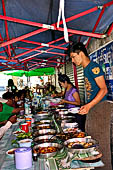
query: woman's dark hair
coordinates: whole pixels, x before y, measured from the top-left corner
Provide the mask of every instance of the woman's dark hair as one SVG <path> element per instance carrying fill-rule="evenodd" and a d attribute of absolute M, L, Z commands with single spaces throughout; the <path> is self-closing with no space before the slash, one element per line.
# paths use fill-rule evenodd
<path fill-rule="evenodd" d="M 88 53 L 86 48 L 84 44 L 82 42 L 74 43 L 76 42 L 72 43 L 71 45 L 69 44 L 67 48 L 67 52 L 66 53 L 70 56 L 71 51 L 72 52 L 76 52 L 75 53 L 79 54 L 81 50 L 88 58 Z"/>
<path fill-rule="evenodd" d="M 58 74 L 58 81 L 61 82 L 65 83 L 66 80 L 68 82 L 66 83 L 73 85 L 71 86 L 75 87 L 71 81 L 70 82 L 70 78 L 65 74 L 60 74 L 62 73 Z"/>
<path fill-rule="evenodd" d="M 59 74 L 58 77 L 58 81 L 65 83 L 66 80 L 68 84 L 69 83 L 70 85 L 70 82 L 71 84 L 70 79 L 67 75 L 63 74 Z"/>
<path fill-rule="evenodd" d="M 74 86 L 72 82 L 70 81 L 70 78 L 66 74 L 61 74 L 62 73 L 58 74 L 58 80 L 59 82 L 65 83 L 66 80 L 68 84 L 71 84 L 73 88 L 73 87 L 76 88 L 76 86 Z M 66 92 L 66 88 L 64 94 L 63 98 L 64 98 Z M 60 87 L 63 87 L 60 85 Z M 59 84 L 61 84 L 59 83 Z M 62 89 L 62 88 L 61 88 Z"/>
<path fill-rule="evenodd" d="M 13 86 L 14 86 L 14 83 L 12 79 L 9 79 L 8 82 L 8 87 Z"/>

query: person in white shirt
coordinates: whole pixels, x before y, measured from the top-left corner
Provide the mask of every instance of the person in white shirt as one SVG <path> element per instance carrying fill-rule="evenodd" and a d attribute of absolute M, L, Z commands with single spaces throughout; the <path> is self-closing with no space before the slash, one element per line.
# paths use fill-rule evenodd
<path fill-rule="evenodd" d="M 17 118 L 16 115 L 14 115 L 10 117 L 5 125 L 0 128 L 0 140 L 2 138 L 6 131 L 10 128 L 13 123 L 16 123 Z"/>

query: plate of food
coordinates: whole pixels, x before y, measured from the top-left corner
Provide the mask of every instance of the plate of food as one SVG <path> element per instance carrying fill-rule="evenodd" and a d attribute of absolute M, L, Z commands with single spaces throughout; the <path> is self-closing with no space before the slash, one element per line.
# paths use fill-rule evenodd
<path fill-rule="evenodd" d="M 97 145 L 98 144 L 97 141 L 90 138 L 71 138 L 73 139 L 68 139 L 68 140 L 64 142 L 64 144 L 67 148 L 69 152 L 74 153 L 88 153 L 93 152 Z"/>
<path fill-rule="evenodd" d="M 34 137 L 34 142 L 37 143 L 41 143 L 54 142 L 56 140 L 56 136 L 52 135 L 42 135 L 44 136 L 39 136 L 35 138 Z"/>
<path fill-rule="evenodd" d="M 37 114 L 45 114 L 49 112 L 46 111 L 39 111 L 41 112 L 37 112 Z"/>
<path fill-rule="evenodd" d="M 76 108 L 72 108 L 68 109 L 69 114 L 70 113 L 73 113 L 74 114 L 79 112 L 80 108 L 81 107 L 74 107 Z"/>
<path fill-rule="evenodd" d="M 51 124 L 52 122 L 52 120 L 46 119 L 45 120 L 35 121 L 34 124 L 37 125 L 47 124 Z"/>
<path fill-rule="evenodd" d="M 18 131 L 14 131 L 13 134 L 17 136 L 18 135 L 22 133 L 25 133 L 25 131 L 21 130 L 16 130 Z"/>
<path fill-rule="evenodd" d="M 58 150 L 62 149 L 64 147 L 60 144 L 56 143 L 40 143 L 42 144 L 35 145 L 33 148 L 33 150 L 36 150 L 39 155 L 40 158 L 47 158 L 55 156 Z"/>
<path fill-rule="evenodd" d="M 68 128 L 64 128 L 63 131 L 65 133 L 76 133 L 78 129 L 77 127 L 70 127 Z"/>
<path fill-rule="evenodd" d="M 87 164 L 87 161 L 92 161 L 96 160 L 102 157 L 102 155 L 101 151 L 100 151 L 96 148 L 95 147 L 94 151 L 85 153 L 74 154 L 72 160 L 81 160 L 86 162 Z M 89 163 L 90 162 L 88 162 L 88 163 Z"/>
<path fill-rule="evenodd" d="M 39 130 L 35 132 L 33 132 L 33 136 L 36 137 L 42 135 L 54 135 L 56 132 L 56 130 L 52 129 L 42 129 L 44 130 Z"/>
<path fill-rule="evenodd" d="M 5 153 L 9 156 L 12 157 L 14 157 L 15 150 L 18 148 L 13 148 L 9 150 Z"/>
<path fill-rule="evenodd" d="M 33 127 L 31 127 L 35 130 L 50 129 L 51 128 L 50 124 L 40 124 L 42 125 L 37 125 Z"/>
<path fill-rule="evenodd" d="M 63 133 L 63 132 L 56 135 L 57 137 L 61 139 L 61 140 L 65 142 L 66 141 L 69 139 L 76 138 L 84 138 L 86 134 L 84 133 L 86 132 L 78 132 L 78 131 L 75 133 Z"/>
<path fill-rule="evenodd" d="M 78 123 L 76 122 L 65 122 L 65 124 L 64 128 L 73 128 L 78 127 Z"/>

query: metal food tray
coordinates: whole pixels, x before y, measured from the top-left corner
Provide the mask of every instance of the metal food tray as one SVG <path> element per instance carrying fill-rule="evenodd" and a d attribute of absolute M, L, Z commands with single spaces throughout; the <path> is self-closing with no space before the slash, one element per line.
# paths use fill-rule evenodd
<path fill-rule="evenodd" d="M 44 130 L 39 130 L 33 133 L 33 136 L 37 137 L 36 136 L 48 134 L 49 135 L 54 135 L 56 132 L 56 130 L 52 129 L 42 129 Z"/>
<path fill-rule="evenodd" d="M 40 143 L 42 144 L 35 145 L 33 148 L 33 150 L 38 150 L 38 148 L 51 146 L 56 147 L 57 147 L 59 151 L 61 149 L 64 147 L 60 144 L 56 143 Z M 54 152 L 43 154 L 39 154 L 39 158 L 48 158 L 52 157 L 56 155 L 57 151 L 55 152 Z"/>
<path fill-rule="evenodd" d="M 71 138 L 73 139 L 69 139 L 64 142 L 64 144 L 69 152 L 74 153 L 84 153 L 93 152 L 96 147 L 98 144 L 99 143 L 95 140 L 90 138 Z M 66 146 L 70 143 L 72 142 L 76 142 L 74 143 L 79 142 L 91 143 L 89 142 L 93 143 L 93 145 L 87 148 L 82 149 L 70 148 Z"/>
<path fill-rule="evenodd" d="M 45 114 L 38 114 L 34 115 L 34 118 L 38 119 L 42 120 L 40 119 L 45 119 L 46 117 L 46 119 L 51 115 L 47 113 L 43 113 Z"/>
<path fill-rule="evenodd" d="M 42 135 L 44 136 L 39 136 L 35 138 L 34 137 L 34 142 L 40 142 L 40 140 L 44 140 L 48 139 L 46 140 L 56 139 L 56 136 L 52 135 Z"/>
<path fill-rule="evenodd" d="M 52 120 L 48 119 L 43 119 L 39 121 L 35 121 L 34 124 L 37 125 L 48 124 L 52 123 Z"/>

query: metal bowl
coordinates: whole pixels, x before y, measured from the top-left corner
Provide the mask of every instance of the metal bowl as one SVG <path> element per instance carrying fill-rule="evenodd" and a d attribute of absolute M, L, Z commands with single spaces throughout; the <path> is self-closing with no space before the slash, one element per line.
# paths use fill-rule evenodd
<path fill-rule="evenodd" d="M 31 127 L 35 130 L 50 129 L 51 127 L 51 125 L 49 124 L 42 124 L 40 125 L 36 125 L 33 127 Z"/>
<path fill-rule="evenodd" d="M 64 128 L 73 128 L 78 127 L 78 123 L 77 122 L 69 123 L 71 122 L 66 122 Z"/>
<path fill-rule="evenodd" d="M 42 129 L 44 130 L 40 130 L 33 133 L 33 137 L 34 135 L 35 137 L 41 135 L 54 135 L 56 132 L 56 130 L 52 129 Z"/>
<path fill-rule="evenodd" d="M 64 147 L 60 144 L 56 143 L 44 143 L 36 145 L 33 147 L 33 150 L 36 150 L 38 152 L 39 147 L 40 148 L 47 147 L 52 147 L 50 146 L 58 148 L 56 152 L 47 153 L 45 154 L 39 153 L 39 157 L 42 158 L 47 158 L 55 156 L 58 150 L 62 149 Z"/>
<path fill-rule="evenodd" d="M 52 120 L 42 120 L 39 122 L 46 124 L 44 123 L 48 123 L 48 124 L 52 122 Z"/>
<path fill-rule="evenodd" d="M 65 135 L 66 133 L 77 133 L 78 132 L 78 128 L 77 127 L 74 127 L 74 128 L 65 128 L 63 127 L 63 132 Z M 63 126 L 63 125 L 62 125 Z"/>
<path fill-rule="evenodd" d="M 43 136 L 39 136 L 35 138 L 34 137 L 34 142 L 39 143 L 44 143 L 45 141 L 48 142 L 46 141 L 50 142 L 55 140 L 56 138 L 56 136 L 52 135 L 45 135 Z"/>
<path fill-rule="evenodd" d="M 94 151 L 94 150 L 98 143 L 96 142 L 98 141 L 88 138 L 71 138 L 73 139 L 68 139 L 68 140 L 64 142 L 64 144 L 67 148 L 69 152 L 74 153 L 86 153 Z M 73 142 L 74 142 L 79 145 L 79 142 L 90 143 L 90 142 L 94 144 L 93 145 L 87 148 L 82 148 L 84 149 L 78 148 L 80 149 L 73 148 L 69 148 L 67 145 L 72 142 Z"/>
<path fill-rule="evenodd" d="M 64 114 L 65 115 L 61 115 L 62 120 L 63 119 L 68 119 L 66 120 L 71 119 L 75 119 L 75 116 L 68 115 Z"/>
<path fill-rule="evenodd" d="M 41 111 L 43 112 L 39 112 L 36 114 L 42 114 L 46 113 L 50 114 L 48 109 L 44 109 L 44 110 Z"/>
<path fill-rule="evenodd" d="M 35 121 L 34 124 L 37 125 L 48 124 L 52 123 L 52 120 L 46 119 L 43 120 L 43 119 L 39 121 Z"/>
<path fill-rule="evenodd" d="M 61 110 L 60 112 L 59 110 L 59 115 L 64 115 L 68 114 L 68 111 L 67 110 L 63 111 L 65 110 Z"/>
<path fill-rule="evenodd" d="M 46 118 L 47 119 L 49 115 L 48 113 L 43 113 L 45 114 L 38 114 L 34 115 L 34 118 L 38 119 L 42 120 L 40 119 L 45 119 Z"/>
<path fill-rule="evenodd" d="M 51 125 L 47 124 L 41 124 L 43 125 L 38 125 L 38 127 L 43 127 L 46 126 L 44 127 L 49 126 Z"/>
<path fill-rule="evenodd" d="M 65 122 L 67 121 L 62 121 L 61 124 L 61 128 L 62 126 L 63 130 L 71 128 L 77 128 L 78 127 L 78 123 L 74 122 L 75 123 Z"/>

